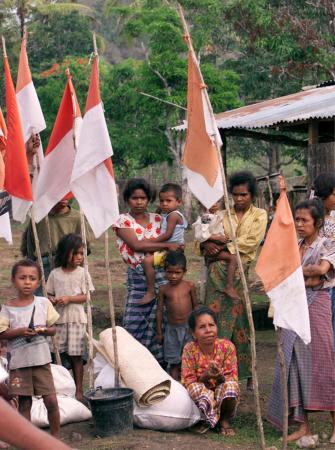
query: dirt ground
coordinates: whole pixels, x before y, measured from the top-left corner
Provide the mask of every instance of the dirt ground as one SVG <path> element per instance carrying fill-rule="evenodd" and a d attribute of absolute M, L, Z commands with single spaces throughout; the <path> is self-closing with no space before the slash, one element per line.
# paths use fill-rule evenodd
<path fill-rule="evenodd" d="M 209 432 L 202 436 L 196 435 L 188 431 L 183 431 L 174 433 L 158 432 L 148 430 L 136 429 L 125 434 L 103 439 L 96 436 L 92 421 L 62 426 L 62 437 L 71 447 L 79 449 L 116 449 L 125 450 L 132 449 L 195 450 L 203 448 L 213 449 L 252 450 L 259 449 L 254 408 L 254 394 L 245 390 L 245 382 L 241 382 L 241 401 L 233 425 L 237 433 L 234 438 L 226 438 L 219 436 L 214 432 Z M 103 238 L 92 243 L 92 254 L 89 258 L 90 271 L 96 290 L 92 298 L 94 307 L 93 319 L 94 323 L 94 334 L 97 335 L 101 329 L 110 326 L 108 299 L 104 261 L 104 249 Z M 275 335 L 272 329 L 257 332 L 257 366 L 259 382 L 260 398 L 263 414 L 266 410 L 266 406 L 271 387 L 276 353 Z M 13 225 L 14 245 L 9 247 L 4 241 L 0 239 L 0 304 L 13 295 L 10 280 L 10 270 L 13 263 L 21 258 L 19 247 L 23 227 L 19 225 Z M 111 232 L 110 261 L 113 285 L 113 293 L 116 305 L 117 321 L 121 322 L 125 295 L 125 279 L 126 267 L 117 254 L 114 237 Z M 187 277 L 196 282 L 200 287 L 201 271 L 201 261 L 199 257 L 194 256 L 190 242 L 185 250 L 188 257 L 188 270 Z M 330 434 L 330 419 L 329 414 L 311 414 L 312 425 L 315 432 Z M 267 446 L 274 446 L 281 449 L 280 436 L 264 419 L 264 428 Z M 324 442 L 317 448 L 335 450 L 335 445 L 331 445 Z M 296 448 L 295 444 L 291 444 L 289 448 Z"/>

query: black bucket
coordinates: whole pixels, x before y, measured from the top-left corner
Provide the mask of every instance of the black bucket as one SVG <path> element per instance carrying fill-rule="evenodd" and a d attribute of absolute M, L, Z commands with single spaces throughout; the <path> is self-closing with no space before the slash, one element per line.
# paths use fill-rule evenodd
<path fill-rule="evenodd" d="M 103 437 L 126 432 L 133 429 L 133 390 L 126 388 L 115 388 L 103 389 L 100 387 L 89 391 L 84 396 L 89 401 L 97 434 Z"/>

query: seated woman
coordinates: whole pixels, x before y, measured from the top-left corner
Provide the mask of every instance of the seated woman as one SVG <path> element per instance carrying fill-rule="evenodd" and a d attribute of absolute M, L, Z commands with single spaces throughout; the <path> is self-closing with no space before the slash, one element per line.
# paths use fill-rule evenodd
<path fill-rule="evenodd" d="M 124 318 L 124 327 L 131 335 L 148 348 L 159 362 L 163 363 L 163 354 L 162 345 L 156 341 L 156 315 L 157 302 L 154 298 L 150 303 L 143 304 L 142 299 L 147 290 L 146 279 L 142 264 L 146 252 L 150 252 L 166 250 L 176 250 L 180 248 L 179 244 L 169 242 L 155 243 L 150 241 L 151 238 L 156 238 L 160 235 L 161 215 L 147 212 L 149 202 L 155 200 L 155 192 L 145 179 L 134 178 L 128 181 L 123 192 L 123 197 L 129 208 L 129 212 L 120 215 L 113 227 L 117 237 L 117 243 L 121 257 L 128 266 L 127 277 L 127 295 Z M 167 282 L 164 276 L 164 269 L 155 269 L 155 287 L 156 293 L 160 285 Z"/>
<path fill-rule="evenodd" d="M 198 433 L 204 433 L 210 428 L 218 427 L 219 432 L 228 436 L 232 436 L 236 434 L 230 426 L 230 421 L 236 409 L 239 397 L 238 372 L 235 346 L 227 339 L 218 339 L 217 319 L 214 312 L 206 306 L 202 306 L 193 311 L 189 318 L 189 326 L 192 332 L 194 341 L 185 345 L 182 357 L 182 383 L 202 413 L 203 421 L 198 423 L 195 429 Z"/>
<path fill-rule="evenodd" d="M 303 436 L 312 434 L 307 414 L 313 411 L 330 411 L 333 423 L 331 442 L 335 444 L 335 362 L 334 341 L 332 323 L 330 289 L 335 283 L 335 241 L 320 236 L 320 230 L 323 226 L 324 220 L 323 206 L 319 199 L 314 199 L 299 203 L 295 209 L 295 219 L 297 231 L 300 238 L 299 245 L 309 310 L 311 334 L 311 343 L 307 345 L 292 331 L 282 329 L 281 334 L 283 345 L 287 374 L 289 417 L 289 422 L 298 424 L 298 430 L 291 434 L 288 440 L 293 441 Z M 268 410 L 268 420 L 281 430 L 283 424 L 283 407 L 281 381 L 279 362 L 277 362 L 274 380 Z"/>

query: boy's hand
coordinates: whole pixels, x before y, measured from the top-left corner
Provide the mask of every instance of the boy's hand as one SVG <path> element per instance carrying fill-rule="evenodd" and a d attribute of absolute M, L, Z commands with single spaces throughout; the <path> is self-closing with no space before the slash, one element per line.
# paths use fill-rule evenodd
<path fill-rule="evenodd" d="M 68 296 L 63 296 L 61 297 L 60 297 L 56 299 L 57 305 L 64 306 L 65 306 L 70 303 L 70 297 Z"/>
<path fill-rule="evenodd" d="M 21 336 L 28 338 L 30 338 L 37 335 L 37 332 L 33 329 L 26 327 L 28 328 L 21 328 Z"/>
<path fill-rule="evenodd" d="M 162 344 L 164 339 L 163 334 L 159 334 L 157 333 L 156 337 L 156 341 L 160 344 Z"/>
<path fill-rule="evenodd" d="M 178 243 L 172 242 L 173 243 L 168 243 L 167 246 L 169 251 L 185 250 L 184 249 L 184 245 Z"/>
<path fill-rule="evenodd" d="M 56 300 L 55 296 L 48 294 L 48 298 L 50 302 L 54 305 L 58 304 L 57 303 L 57 298 Z"/>
<path fill-rule="evenodd" d="M 39 326 L 37 327 L 35 327 L 35 331 L 38 333 L 36 334 L 43 335 L 47 332 L 47 327 Z"/>

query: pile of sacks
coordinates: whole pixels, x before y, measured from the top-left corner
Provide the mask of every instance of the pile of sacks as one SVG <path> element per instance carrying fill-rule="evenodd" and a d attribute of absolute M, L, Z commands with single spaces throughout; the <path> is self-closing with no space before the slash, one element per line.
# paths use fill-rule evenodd
<path fill-rule="evenodd" d="M 60 414 L 60 422 L 62 426 L 68 423 L 79 422 L 89 420 L 92 416 L 90 410 L 82 403 L 75 399 L 75 384 L 73 379 L 68 370 L 62 366 L 51 364 L 51 368 L 56 392 Z M 33 397 L 31 413 L 31 420 L 33 424 L 39 427 L 45 427 L 49 426 L 46 408 L 41 397 Z"/>
<path fill-rule="evenodd" d="M 138 427 L 164 431 L 175 431 L 190 427 L 200 420 L 200 412 L 182 385 L 170 377 L 161 367 L 149 351 L 121 327 L 116 327 L 117 335 L 119 363 L 122 386 L 134 389 L 134 424 Z M 95 381 L 95 387 L 101 387 L 105 389 L 114 387 L 115 373 L 113 368 L 114 362 L 112 329 L 108 329 L 100 333 L 100 342 L 94 342 L 98 353 L 94 360 L 94 371 L 98 375 Z"/>

